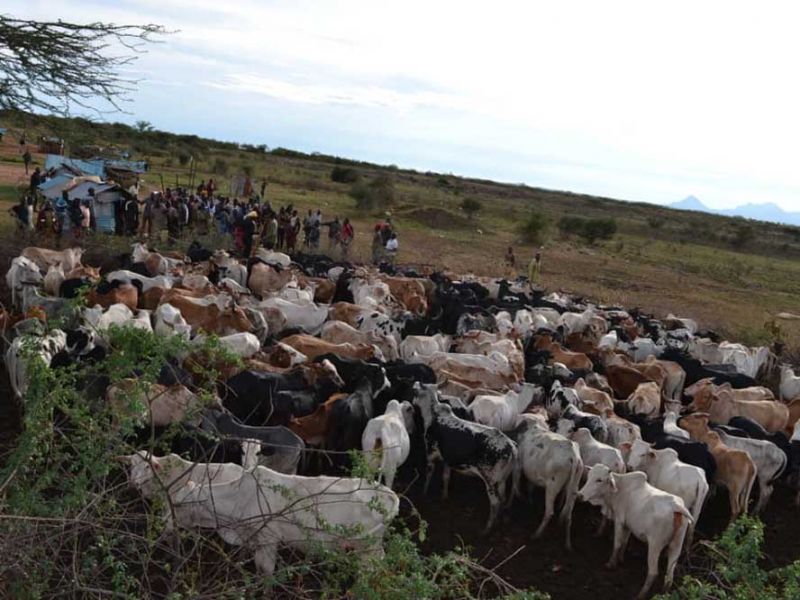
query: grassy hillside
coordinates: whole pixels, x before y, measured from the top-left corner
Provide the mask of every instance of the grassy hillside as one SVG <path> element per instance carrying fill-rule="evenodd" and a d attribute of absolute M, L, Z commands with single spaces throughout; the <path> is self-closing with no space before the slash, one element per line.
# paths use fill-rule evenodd
<path fill-rule="evenodd" d="M 225 193 L 231 176 L 250 174 L 258 191 L 262 180 L 268 180 L 267 197 L 275 206 L 291 203 L 301 210 L 321 208 L 325 218 L 348 215 L 356 227 L 355 258 L 368 259 L 372 225 L 378 217 L 390 212 L 400 233 L 401 261 L 478 274 L 500 274 L 506 246 L 514 245 L 519 260 L 527 262 L 536 247 L 520 242 L 519 227 L 533 211 L 542 214 L 549 224 L 544 241 L 543 283 L 552 289 L 564 289 L 607 302 L 641 307 L 660 314 L 673 313 L 696 317 L 704 324 L 748 343 L 766 343 L 776 336 L 773 328 L 764 326 L 780 311 L 800 313 L 800 228 L 676 210 L 585 195 L 407 170 L 320 155 L 309 155 L 282 149 L 249 146 L 157 131 L 140 131 L 122 124 L 99 124 L 80 119 L 40 118 L 26 127 L 22 116 L 0 115 L 0 125 L 12 130 L 0 146 L 0 200 L 10 202 L 16 198 L 16 186 L 25 181 L 17 138 L 24 128 L 30 141 L 43 132 L 64 137 L 71 152 L 91 154 L 99 147 L 128 150 L 137 159 L 148 159 L 153 167 L 145 177 L 144 191 L 189 183 L 189 156 L 197 162 L 195 183 L 213 176 Z M 393 191 L 392 203 L 372 211 L 358 211 L 349 193 L 353 184 L 332 182 L 331 171 L 336 165 L 353 167 L 364 184 L 378 177 L 389 177 Z M 557 223 L 563 216 L 614 218 L 618 229 L 613 239 L 589 245 L 558 230 Z M 793 345 L 800 345 L 800 326 L 780 321 L 778 335 Z M 476 199 L 483 208 L 471 219 L 459 208 L 465 198 Z"/>

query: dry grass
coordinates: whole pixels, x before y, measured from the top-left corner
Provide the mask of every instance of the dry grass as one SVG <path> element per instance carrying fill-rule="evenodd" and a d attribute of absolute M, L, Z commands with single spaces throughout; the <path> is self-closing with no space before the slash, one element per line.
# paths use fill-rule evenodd
<path fill-rule="evenodd" d="M 557 238 L 551 226 L 551 239 L 545 245 L 542 278 L 546 287 L 570 291 L 605 303 L 640 307 L 661 316 L 671 313 L 695 318 L 704 326 L 714 328 L 735 339 L 751 343 L 766 343 L 772 338 L 765 325 L 777 311 L 800 313 L 800 264 L 789 234 L 784 240 L 779 226 L 759 226 L 757 253 L 736 252 L 714 241 L 732 226 L 728 220 L 636 204 L 623 204 L 582 196 L 406 172 L 392 172 L 396 189 L 396 203 L 389 209 L 399 233 L 401 262 L 428 265 L 457 272 L 492 276 L 501 273 L 504 249 L 513 244 L 519 261 L 526 264 L 536 248 L 519 242 L 515 230 L 531 209 L 541 210 L 554 223 L 561 214 L 612 215 L 620 222 L 620 233 L 611 241 L 590 248 Z M 320 207 L 325 218 L 349 216 L 357 231 L 352 256 L 357 260 L 369 259 L 372 227 L 385 214 L 358 214 L 348 193 L 349 186 L 329 181 L 330 165 L 308 160 L 221 150 L 207 157 L 203 165 L 210 167 L 218 155 L 234 166 L 252 164 L 257 188 L 265 176 L 269 181 L 267 196 L 275 207 L 291 203 L 302 212 Z M 0 145 L 0 200 L 13 201 L 14 188 L 25 181 L 23 166 L 17 161 L 18 147 L 9 138 Z M 164 165 L 164 159 L 151 159 L 154 168 L 145 178 L 150 187 L 159 188 L 162 175 L 166 185 L 188 183 L 186 169 Z M 480 199 L 484 209 L 469 221 L 458 208 L 465 194 Z M 800 347 L 800 323 L 781 322 L 784 339 L 792 346 Z M 657 231 L 647 228 L 646 220 L 656 216 L 667 223 Z M 704 245 L 686 240 L 686 230 L 698 233 L 692 240 L 704 241 Z M 214 175 L 201 169 L 196 181 Z M 785 258 L 773 250 L 786 247 Z M 328 248 L 324 230 L 322 248 Z M 358 168 L 367 177 L 370 169 Z"/>

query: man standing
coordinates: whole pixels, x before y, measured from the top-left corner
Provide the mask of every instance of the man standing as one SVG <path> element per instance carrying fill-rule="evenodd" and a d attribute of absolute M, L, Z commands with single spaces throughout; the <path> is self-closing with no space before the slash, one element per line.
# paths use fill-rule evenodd
<path fill-rule="evenodd" d="M 538 250 L 531 261 L 528 268 L 528 275 L 529 283 L 532 288 L 539 285 L 541 269 L 541 250 Z"/>
<path fill-rule="evenodd" d="M 25 166 L 25 172 L 27 176 L 29 169 L 32 160 L 32 156 L 29 150 L 26 148 L 22 158 Z"/>
<path fill-rule="evenodd" d="M 505 277 L 510 280 L 514 279 L 516 277 L 515 266 L 516 259 L 513 251 L 513 247 L 509 246 L 506 253 L 504 261 L 505 267 Z"/>

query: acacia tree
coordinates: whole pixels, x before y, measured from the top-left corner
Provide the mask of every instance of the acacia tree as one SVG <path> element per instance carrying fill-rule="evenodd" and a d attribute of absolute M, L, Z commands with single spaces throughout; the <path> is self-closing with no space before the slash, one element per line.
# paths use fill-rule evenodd
<path fill-rule="evenodd" d="M 161 25 L 121 25 L 97 22 L 83 24 L 71 23 L 59 20 L 50 22 L 19 19 L 0 14 L 0 109 L 52 113 L 68 115 L 73 106 L 100 111 L 91 101 L 98 99 L 110 107 L 110 112 L 121 110 L 121 103 L 134 88 L 136 81 L 122 76 L 120 70 L 137 59 L 146 44 L 154 41 L 155 36 L 167 33 Z"/>

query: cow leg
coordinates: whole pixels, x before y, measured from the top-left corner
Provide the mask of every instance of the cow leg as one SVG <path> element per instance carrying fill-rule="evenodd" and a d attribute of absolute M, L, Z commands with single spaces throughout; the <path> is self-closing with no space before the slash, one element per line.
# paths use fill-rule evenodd
<path fill-rule="evenodd" d="M 672 585 L 675 567 L 683 546 L 684 539 L 691 526 L 691 523 L 687 523 L 687 519 L 681 515 L 676 515 L 676 518 L 682 517 L 682 527 L 673 533 L 673 535 L 668 546 L 667 562 L 665 574 L 664 589 L 667 590 Z"/>
<path fill-rule="evenodd" d="M 612 554 L 608 562 L 606 563 L 606 567 L 612 569 L 616 567 L 619 563 L 621 558 L 621 552 L 627 539 L 625 526 L 621 519 L 614 520 L 614 541 Z"/>
<path fill-rule="evenodd" d="M 548 483 L 545 488 L 545 509 L 543 517 L 539 527 L 537 529 L 533 535 L 534 538 L 538 538 L 543 532 L 554 514 L 554 506 L 558 491 L 552 481 Z"/>
<path fill-rule="evenodd" d="M 759 480 L 759 498 L 754 510 L 754 514 L 757 515 L 764 509 L 773 492 L 773 486 L 769 484 L 769 480 L 765 477 L 763 480 Z"/>
<path fill-rule="evenodd" d="M 574 507 L 577 497 L 576 491 L 568 487 L 564 493 L 563 507 L 559 516 L 559 520 L 565 524 L 566 537 L 565 546 L 567 550 L 572 550 L 571 535 L 571 531 L 572 519 Z"/>
<path fill-rule="evenodd" d="M 259 571 L 266 575 L 272 575 L 274 571 L 277 553 L 277 544 L 270 544 L 261 546 L 255 550 L 254 557 L 255 564 Z"/>
<path fill-rule="evenodd" d="M 502 504 L 501 496 L 499 492 L 499 485 L 495 482 L 490 482 L 484 478 L 489 504 L 489 516 L 485 527 L 482 533 L 483 535 L 488 534 L 491 530 L 500 511 Z"/>
<path fill-rule="evenodd" d="M 605 516 L 601 516 L 601 519 L 595 532 L 595 537 L 601 537 L 604 533 L 606 528 L 609 521 Z"/>
<path fill-rule="evenodd" d="M 449 485 L 451 473 L 451 468 L 444 462 L 442 473 L 442 488 L 441 497 L 442 501 L 447 501 L 449 496 Z"/>
<path fill-rule="evenodd" d="M 661 550 L 664 548 L 650 541 L 648 543 L 648 572 L 643 586 L 636 597 L 638 599 L 642 599 L 646 597 L 658 574 L 658 566 Z"/>
<path fill-rule="evenodd" d="M 430 483 L 435 469 L 435 463 L 429 458 L 426 467 L 426 473 L 424 485 L 423 490 L 423 494 L 427 495 L 429 488 Z"/>

